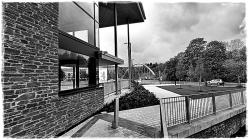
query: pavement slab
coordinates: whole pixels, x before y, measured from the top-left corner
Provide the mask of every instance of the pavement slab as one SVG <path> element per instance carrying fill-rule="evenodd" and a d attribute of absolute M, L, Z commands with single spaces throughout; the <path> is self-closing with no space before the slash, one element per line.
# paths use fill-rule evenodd
<path fill-rule="evenodd" d="M 164 98 L 173 97 L 182 96 L 180 95 L 175 93 L 164 89 L 158 87 L 158 86 L 162 86 L 173 85 L 171 84 L 157 84 L 155 85 L 143 85 L 143 87 L 153 93 L 156 97 L 157 98 Z"/>
<path fill-rule="evenodd" d="M 82 136 L 83 137 L 109 137 L 132 138 L 146 138 L 146 136 L 144 136 L 131 130 L 125 128 L 120 126 L 116 129 L 111 128 L 112 124 L 113 123 L 100 119 L 96 122 L 96 123 L 85 132 Z"/>

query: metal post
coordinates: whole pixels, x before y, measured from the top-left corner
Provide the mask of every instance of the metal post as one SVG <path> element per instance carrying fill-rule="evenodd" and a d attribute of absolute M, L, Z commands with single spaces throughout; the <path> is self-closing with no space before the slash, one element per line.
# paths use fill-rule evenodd
<path fill-rule="evenodd" d="M 75 79 L 76 75 L 75 77 L 76 69 L 74 65 L 73 68 L 73 79 L 72 77 L 73 81 L 73 88 L 76 88 L 76 81 L 75 83 L 76 79 L 76 77 Z"/>
<path fill-rule="evenodd" d="M 229 101 L 230 107 L 231 109 L 233 105 L 232 102 L 232 94 L 233 93 L 229 92 Z"/>
<path fill-rule="evenodd" d="M 216 114 L 216 107 L 215 94 L 213 93 L 211 93 L 212 97 L 212 101 L 213 109 L 213 114 Z"/>
<path fill-rule="evenodd" d="M 128 41 L 127 45 L 128 43 L 128 62 L 129 76 L 129 89 L 131 89 L 131 47 L 130 38 L 129 23 L 129 19 L 127 19 L 127 29 Z"/>
<path fill-rule="evenodd" d="M 191 123 L 191 118 L 190 105 L 189 96 L 185 96 L 185 103 L 186 107 L 185 105 L 186 109 L 186 118 L 188 123 Z"/>
<path fill-rule="evenodd" d="M 116 5 L 114 2 L 114 34 L 115 50 L 115 55 L 117 58 L 118 53 L 117 52 L 117 12 Z M 118 126 L 118 121 L 119 105 L 119 99 L 117 96 L 115 99 L 115 107 L 114 116 L 114 120 L 112 124 L 112 128 L 116 129 Z M 115 83 L 116 97 L 118 94 L 118 66 L 119 65 L 115 64 Z"/>
<path fill-rule="evenodd" d="M 243 90 L 241 90 L 241 101 L 242 105 L 246 104 L 244 103 L 244 99 Z"/>
<path fill-rule="evenodd" d="M 80 78 L 79 65 L 79 58 L 77 59 L 76 70 L 76 79 L 75 77 L 76 81 L 76 88 L 79 88 Z"/>
<path fill-rule="evenodd" d="M 163 99 L 160 98 L 159 100 L 160 102 L 160 118 L 161 124 L 160 122 L 161 128 L 161 132 L 163 135 L 163 137 L 168 137 L 168 133 L 166 123 L 167 120 L 166 119 L 165 105 L 163 103 Z"/>

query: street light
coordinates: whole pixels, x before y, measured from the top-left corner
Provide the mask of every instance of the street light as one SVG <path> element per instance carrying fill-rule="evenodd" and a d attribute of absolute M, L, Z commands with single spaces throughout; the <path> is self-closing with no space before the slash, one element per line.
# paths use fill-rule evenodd
<path fill-rule="evenodd" d="M 129 89 L 131 89 L 131 43 L 129 42 L 130 43 L 125 43 L 123 44 L 128 44 L 128 63 L 129 77 Z"/>

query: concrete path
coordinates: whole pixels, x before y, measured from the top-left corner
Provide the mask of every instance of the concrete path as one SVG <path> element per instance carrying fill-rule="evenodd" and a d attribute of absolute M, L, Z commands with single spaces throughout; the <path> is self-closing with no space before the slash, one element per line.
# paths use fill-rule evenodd
<path fill-rule="evenodd" d="M 148 138 L 149 136 L 138 131 L 137 127 L 133 127 L 135 126 L 139 126 L 136 122 L 132 122 L 132 121 L 121 118 L 119 120 L 119 126 L 116 130 L 111 127 L 114 116 L 106 113 L 103 114 L 100 114 L 90 118 L 86 121 L 80 124 L 76 127 L 63 135 L 60 137 L 66 137 L 70 138 L 70 137 L 74 138 L 85 137 L 110 137 L 129 138 Z"/>
<path fill-rule="evenodd" d="M 158 98 L 164 98 L 171 97 L 182 96 L 180 95 L 175 93 L 164 89 L 158 87 L 158 86 L 162 86 L 173 85 L 171 84 L 159 84 L 157 85 L 143 85 L 145 89 L 149 90 L 150 92 L 154 93 L 154 95 Z"/>
<path fill-rule="evenodd" d="M 152 106 L 144 107 L 132 109 L 120 111 L 119 113 L 119 117 L 122 118 L 132 121 L 149 126 L 153 127 L 155 128 L 160 127 L 160 107 L 159 105 L 156 105 Z M 113 115 L 113 112 L 109 113 L 109 114 Z"/>
<path fill-rule="evenodd" d="M 132 138 L 153 138 L 159 136 L 160 126 L 160 108 L 159 104 L 154 106 L 144 107 L 135 109 L 125 110 L 119 112 L 119 127 L 116 129 L 112 129 L 111 127 L 114 116 L 113 112 L 109 113 L 104 113 L 93 117 L 84 122 L 62 136 L 73 137 L 109 137 Z M 144 85 L 145 88 L 156 95 L 157 98 L 162 98 L 180 96 L 180 95 L 174 93 L 157 87 L 158 86 L 166 86 L 170 84 L 162 84 L 160 85 Z M 111 101 L 114 97 L 110 97 L 105 101 L 107 102 Z M 124 95 L 131 91 L 126 90 L 122 92 Z"/>
<path fill-rule="evenodd" d="M 114 119 L 113 112 L 100 114 L 93 117 L 82 123 L 62 136 L 63 137 L 110 137 L 131 138 L 150 138 L 159 137 L 160 125 L 160 108 L 158 104 L 154 106 L 145 107 L 133 109 L 120 111 L 119 114 L 119 127 L 116 129 L 112 129 L 111 127 L 113 119 Z"/>
<path fill-rule="evenodd" d="M 112 124 L 113 123 L 100 119 L 97 122 L 85 132 L 82 136 L 83 137 L 112 137 L 135 138 L 144 138 L 146 137 L 142 135 L 133 131 L 120 126 L 116 129 L 111 128 Z"/>

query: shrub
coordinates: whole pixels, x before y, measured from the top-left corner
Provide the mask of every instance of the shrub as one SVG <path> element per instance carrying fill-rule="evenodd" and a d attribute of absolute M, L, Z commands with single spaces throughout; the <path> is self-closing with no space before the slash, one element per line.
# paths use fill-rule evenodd
<path fill-rule="evenodd" d="M 137 108 L 142 107 L 150 106 L 155 105 L 159 105 L 159 101 L 155 96 L 155 95 L 147 90 L 142 86 L 137 83 L 133 83 L 134 89 L 131 93 L 125 95 L 119 98 L 119 110 L 124 110 Z M 102 113 L 102 111 L 113 112 L 115 108 L 115 103 L 113 100 L 111 103 L 104 106 L 101 110 Z"/>

